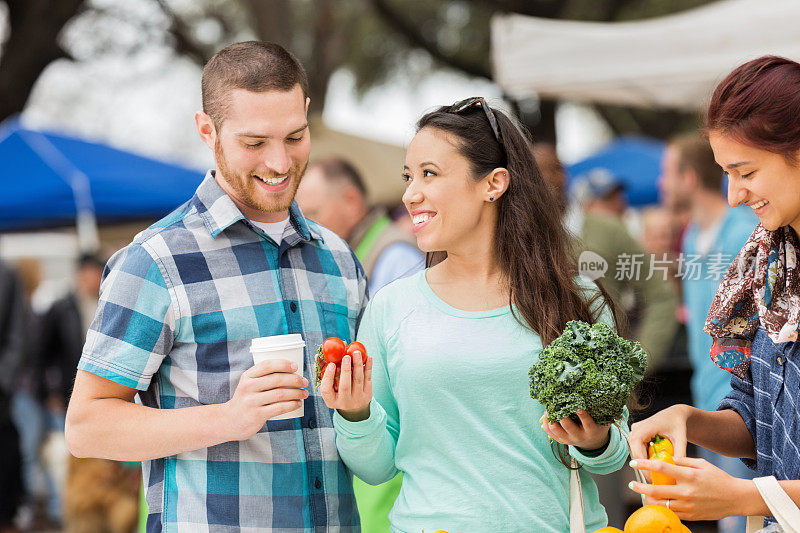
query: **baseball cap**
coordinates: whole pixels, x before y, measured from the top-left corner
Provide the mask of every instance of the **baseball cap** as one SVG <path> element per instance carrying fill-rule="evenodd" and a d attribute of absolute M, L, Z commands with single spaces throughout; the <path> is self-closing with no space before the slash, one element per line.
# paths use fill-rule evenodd
<path fill-rule="evenodd" d="M 626 185 L 624 181 L 607 169 L 598 167 L 590 170 L 582 174 L 577 177 L 573 189 L 573 193 L 578 201 L 584 203 L 594 199 L 600 199 L 608 197 L 612 193 L 625 189 Z"/>

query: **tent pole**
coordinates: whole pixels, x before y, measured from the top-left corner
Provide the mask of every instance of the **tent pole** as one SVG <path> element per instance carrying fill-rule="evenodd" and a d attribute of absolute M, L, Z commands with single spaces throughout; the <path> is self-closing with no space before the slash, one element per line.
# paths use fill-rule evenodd
<path fill-rule="evenodd" d="M 42 159 L 47 165 L 69 185 L 72 190 L 76 206 L 76 228 L 78 236 L 80 252 L 85 253 L 96 253 L 99 248 L 99 233 L 91 193 L 90 182 L 88 176 L 74 165 L 46 136 L 39 132 L 31 131 L 20 132 L 20 136 Z"/>

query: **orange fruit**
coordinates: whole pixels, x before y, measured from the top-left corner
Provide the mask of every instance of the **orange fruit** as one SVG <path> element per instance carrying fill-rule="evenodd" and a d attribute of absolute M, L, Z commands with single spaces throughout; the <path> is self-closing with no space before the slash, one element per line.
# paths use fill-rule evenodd
<path fill-rule="evenodd" d="M 681 532 L 682 533 L 691 533 L 691 532 L 688 527 L 684 524 L 681 524 L 682 527 Z"/>
<path fill-rule="evenodd" d="M 659 505 L 647 505 L 632 513 L 626 522 L 624 528 L 624 533 L 683 533 L 683 525 L 675 513 L 663 506 Z"/>
<path fill-rule="evenodd" d="M 598 529 L 593 533 L 624 533 L 623 531 L 615 527 L 609 526 Z"/>

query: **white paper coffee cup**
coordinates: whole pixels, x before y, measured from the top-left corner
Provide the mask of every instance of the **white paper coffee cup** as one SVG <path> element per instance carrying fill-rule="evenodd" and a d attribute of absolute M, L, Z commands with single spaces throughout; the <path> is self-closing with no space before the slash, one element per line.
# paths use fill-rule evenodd
<path fill-rule="evenodd" d="M 294 362 L 297 366 L 296 374 L 302 377 L 304 373 L 304 352 L 305 342 L 300 334 L 289 334 L 285 335 L 281 335 L 257 338 L 252 339 L 250 349 L 255 365 L 266 360 L 282 359 Z M 304 408 L 302 402 L 300 408 L 278 416 L 273 417 L 269 420 L 281 420 L 302 417 L 304 413 Z"/>

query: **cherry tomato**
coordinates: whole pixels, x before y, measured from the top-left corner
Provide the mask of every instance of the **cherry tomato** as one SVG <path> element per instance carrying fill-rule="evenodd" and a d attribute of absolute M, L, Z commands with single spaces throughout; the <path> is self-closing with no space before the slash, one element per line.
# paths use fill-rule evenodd
<path fill-rule="evenodd" d="M 354 358 L 354 352 L 358 350 L 361 354 L 363 363 L 366 363 L 367 357 L 367 353 L 366 349 L 363 344 L 357 341 L 354 341 L 347 346 L 346 350 L 346 354 L 350 356 L 352 361 Z"/>
<path fill-rule="evenodd" d="M 338 387 L 341 374 L 341 367 L 337 364 L 334 376 L 334 385 L 333 387 L 335 391 L 338 391 Z M 321 379 L 324 378 L 325 373 L 328 367 L 327 364 L 322 368 Z"/>
<path fill-rule="evenodd" d="M 323 342 L 322 347 L 322 353 L 327 363 L 333 363 L 340 365 L 346 351 L 346 345 L 341 339 L 334 337 L 330 337 Z"/>

